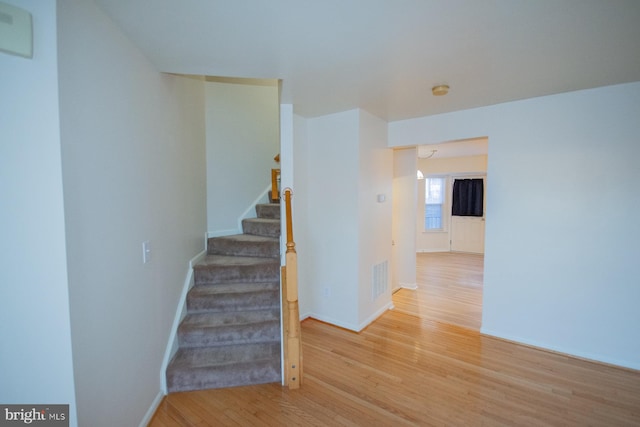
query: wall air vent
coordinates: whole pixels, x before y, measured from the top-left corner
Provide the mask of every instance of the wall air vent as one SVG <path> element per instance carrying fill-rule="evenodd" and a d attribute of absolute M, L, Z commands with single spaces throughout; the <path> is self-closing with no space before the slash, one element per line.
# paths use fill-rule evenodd
<path fill-rule="evenodd" d="M 377 299 L 381 295 L 388 291 L 388 261 L 384 261 L 373 266 L 372 283 L 372 300 Z"/>

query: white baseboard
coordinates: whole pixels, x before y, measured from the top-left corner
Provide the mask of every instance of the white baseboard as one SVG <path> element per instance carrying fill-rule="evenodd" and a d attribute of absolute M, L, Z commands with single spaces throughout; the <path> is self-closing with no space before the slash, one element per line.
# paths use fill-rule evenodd
<path fill-rule="evenodd" d="M 394 307 L 393 303 L 390 301 L 370 316 L 363 322 L 359 325 L 358 332 L 362 331 L 364 329 L 378 318 L 387 311 L 393 309 Z"/>
<path fill-rule="evenodd" d="M 183 286 L 180 298 L 178 302 L 174 319 L 165 351 L 160 373 L 160 378 L 161 392 L 167 394 L 166 374 L 166 370 L 171 359 L 177 350 L 177 330 L 186 312 L 186 304 L 187 294 L 194 282 L 193 275 L 193 266 L 206 256 L 206 250 L 203 250 L 189 261 L 188 269 Z"/>
<path fill-rule="evenodd" d="M 301 322 L 306 319 L 312 317 L 311 314 L 312 313 L 306 313 L 302 314 L 301 312 L 300 316 L 300 320 Z"/>
<path fill-rule="evenodd" d="M 564 347 L 551 345 L 533 340 L 526 339 L 498 332 L 481 327 L 481 334 L 499 339 L 536 348 L 542 350 L 549 351 L 597 363 L 601 363 L 618 367 L 640 371 L 640 365 L 632 362 L 610 358 L 605 356 L 593 354 Z"/>
<path fill-rule="evenodd" d="M 139 427 L 146 427 L 150 422 L 165 395 L 162 391 L 159 391 L 157 395 L 153 401 L 139 425 Z"/>
<path fill-rule="evenodd" d="M 304 318 L 312 318 L 335 326 L 355 332 L 359 332 L 375 321 L 375 320 L 387 311 L 394 308 L 393 304 L 394 303 L 390 302 L 388 303 L 366 319 L 365 321 L 359 324 L 352 324 L 343 322 L 330 317 L 313 313 L 306 314 Z"/>
<path fill-rule="evenodd" d="M 358 332 L 358 326 L 353 324 L 345 323 L 336 319 L 332 318 L 328 316 L 321 315 L 314 313 L 309 313 L 306 318 L 312 318 L 326 323 L 346 329 L 351 331 Z"/>
<path fill-rule="evenodd" d="M 398 283 L 399 287 L 405 289 L 414 290 L 418 289 L 417 283 Z"/>

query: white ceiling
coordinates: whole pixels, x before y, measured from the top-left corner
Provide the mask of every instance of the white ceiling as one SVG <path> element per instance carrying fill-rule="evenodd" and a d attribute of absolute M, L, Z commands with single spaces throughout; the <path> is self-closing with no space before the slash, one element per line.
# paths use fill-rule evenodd
<path fill-rule="evenodd" d="M 95 0 L 161 71 L 212 76 L 283 79 L 282 102 L 293 104 L 296 114 L 311 117 L 360 107 L 384 119 L 391 121 L 458 110 L 544 95 L 640 80 L 640 0 L 135 0 Z M 431 86 L 442 83 L 450 84 L 452 91 L 445 97 L 432 97 Z"/>

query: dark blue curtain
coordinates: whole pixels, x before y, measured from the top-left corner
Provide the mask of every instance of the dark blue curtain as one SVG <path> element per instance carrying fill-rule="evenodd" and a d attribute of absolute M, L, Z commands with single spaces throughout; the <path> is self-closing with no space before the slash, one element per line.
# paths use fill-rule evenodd
<path fill-rule="evenodd" d="M 459 216 L 470 216 L 483 217 L 483 189 L 484 191 L 483 179 L 455 179 L 453 187 L 452 215 Z"/>

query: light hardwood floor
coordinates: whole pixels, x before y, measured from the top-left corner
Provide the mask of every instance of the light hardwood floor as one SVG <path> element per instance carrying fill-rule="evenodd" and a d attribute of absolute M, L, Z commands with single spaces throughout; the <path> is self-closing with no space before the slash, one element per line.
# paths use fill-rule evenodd
<path fill-rule="evenodd" d="M 397 311 L 429 319 L 462 326 L 480 331 L 482 310 L 483 265 L 485 256 L 477 254 L 453 253 L 417 253 L 417 282 L 418 288 L 415 290 L 401 289 L 394 294 L 393 301 Z"/>
<path fill-rule="evenodd" d="M 479 332 L 479 301 L 474 293 L 482 282 L 476 270 L 482 263 L 481 256 L 471 256 L 462 261 L 460 257 L 444 257 L 455 271 L 441 272 L 442 277 L 448 277 L 449 284 L 438 289 L 397 293 L 394 298 L 397 309 L 389 311 L 359 334 L 309 319 L 302 324 L 305 377 L 301 389 L 290 391 L 275 384 L 171 394 L 161 403 L 150 426 L 394 426 L 398 425 L 435 426 L 640 426 L 640 372 L 611 367 L 482 336 Z M 442 300 L 436 314 L 431 312 L 428 294 L 440 298 L 447 288 L 453 290 L 459 303 Z M 418 282 L 434 268 L 426 265 L 434 259 L 419 259 Z"/>

